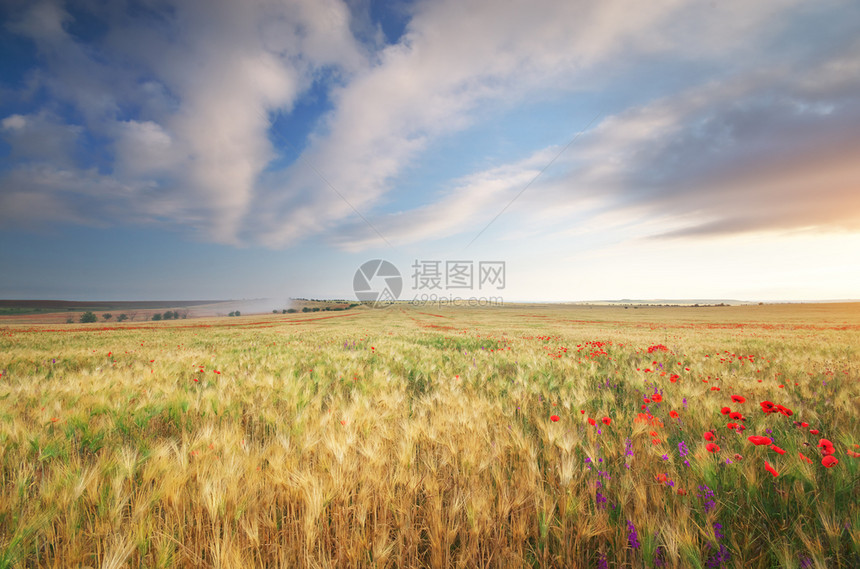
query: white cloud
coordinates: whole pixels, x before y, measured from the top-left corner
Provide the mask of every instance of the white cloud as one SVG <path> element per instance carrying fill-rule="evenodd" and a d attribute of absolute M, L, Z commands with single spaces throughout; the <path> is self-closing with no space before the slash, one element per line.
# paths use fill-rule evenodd
<path fill-rule="evenodd" d="M 4 130 L 20 130 L 24 128 L 27 124 L 27 118 L 19 114 L 14 114 L 4 118 L 1 124 Z"/>
<path fill-rule="evenodd" d="M 173 139 L 160 125 L 151 121 L 142 121 L 130 120 L 121 122 L 118 126 L 119 133 L 116 138 L 117 162 L 116 166 L 119 171 L 128 176 L 136 176 L 157 174 L 167 172 L 184 159 L 177 152 Z"/>
<path fill-rule="evenodd" d="M 398 246 L 448 236 L 466 231 L 475 233 L 479 230 L 478 223 L 486 224 L 528 184 L 558 149 L 547 149 L 517 163 L 494 168 L 469 175 L 452 183 L 452 189 L 436 202 L 412 210 L 374 217 L 372 223 L 385 238 Z M 378 245 L 379 236 L 363 222 L 355 222 L 341 231 L 335 242 L 341 248 L 354 251 Z"/>
<path fill-rule="evenodd" d="M 113 168 L 118 183 L 144 187 L 157 186 L 160 198 L 172 204 L 172 218 L 178 223 L 195 223 L 215 241 L 236 242 L 240 223 L 254 197 L 256 180 L 275 154 L 268 137 L 270 111 L 289 111 L 299 94 L 310 86 L 316 73 L 325 66 L 350 74 L 364 64 L 366 55 L 349 32 L 349 10 L 338 0 L 281 2 L 266 0 L 244 2 L 204 0 L 148 5 L 132 19 L 119 3 L 104 7 L 110 30 L 100 44 L 83 44 L 64 27 L 73 20 L 57 2 L 43 2 L 25 9 L 11 29 L 34 40 L 45 64 L 33 77 L 58 100 L 72 104 L 82 113 L 87 131 L 112 140 L 116 156 Z M 137 211 L 147 211 L 149 202 L 132 203 Z M 127 116 L 127 108 L 139 107 L 139 115 Z M 55 155 L 43 154 L 45 165 L 55 160 Z M 22 140 L 15 140 L 15 152 L 22 152 Z"/>
<path fill-rule="evenodd" d="M 390 190 L 392 178 L 418 157 L 429 141 L 468 126 L 481 106 L 501 99 L 511 105 L 543 90 L 574 93 L 580 84 L 614 70 L 636 60 L 656 54 L 694 58 L 723 58 L 734 51 L 739 35 L 748 45 L 769 40 L 768 27 L 778 28 L 776 14 L 795 2 L 763 2 L 752 8 L 741 2 L 723 3 L 711 10 L 691 10 L 684 2 L 665 0 L 638 7 L 634 18 L 625 2 L 491 2 L 458 0 L 420 3 L 401 41 L 382 50 L 376 65 L 334 93 L 336 107 L 304 156 L 358 209 L 366 213 Z M 350 208 L 331 204 L 339 199 L 324 183 L 290 172 L 263 188 L 265 213 L 255 212 L 248 216 L 266 245 L 284 246 L 301 237 L 310 215 L 319 231 L 328 230 L 346 216 L 355 216 Z M 304 205 L 300 210 L 295 207 L 297 199 Z M 301 162 L 293 170 L 307 168 Z"/>
<path fill-rule="evenodd" d="M 708 208 L 706 194 L 734 198 L 754 179 L 741 177 L 722 185 L 695 183 L 714 166 L 729 167 L 744 157 L 732 151 L 738 137 L 730 100 L 754 102 L 774 84 L 791 86 L 795 113 L 844 119 L 846 106 L 853 108 L 857 58 L 831 57 L 812 74 L 802 57 L 800 66 L 782 65 L 776 40 L 798 13 L 795 0 L 721 2 L 708 6 L 673 0 L 658 0 L 632 8 L 624 1 L 589 2 L 445 0 L 417 3 L 401 41 L 377 51 L 381 31 L 366 20 L 366 5 L 349 7 L 341 0 L 196 0 L 148 4 L 132 18 L 122 2 L 106 5 L 107 36 L 86 45 L 68 32 L 71 18 L 58 2 L 41 2 L 23 10 L 9 29 L 35 40 L 44 65 L 31 80 L 80 112 L 79 124 L 65 124 L 49 110 L 4 118 L 3 134 L 13 147 L 12 155 L 29 163 L 0 178 L 1 191 L 12 194 L 33 166 L 67 174 L 37 185 L 42 200 L 76 191 L 90 195 L 81 182 L 93 182 L 92 165 L 76 162 L 83 132 L 111 140 L 112 164 L 99 164 L 97 191 L 135 219 L 165 218 L 203 230 L 212 240 L 234 243 L 244 240 L 281 248 L 322 232 L 339 246 L 353 249 L 381 244 L 379 238 L 354 214 L 353 207 L 367 215 L 383 234 L 406 242 L 446 236 L 488 221 L 540 167 L 533 149 L 523 149 L 525 160 L 452 180 L 416 209 L 395 214 L 381 213 L 395 178 L 418 159 L 429 143 L 493 115 L 487 108 L 511 106 L 545 91 L 574 97 L 584 85 L 618 85 L 626 72 L 641 64 L 691 62 L 721 70 L 713 84 L 696 86 L 659 101 L 641 101 L 609 118 L 576 145 L 566 162 L 570 178 L 543 179 L 516 204 L 533 219 L 562 218 L 611 203 L 645 208 L 663 205 L 677 217 Z M 289 113 L 301 94 L 324 75 L 334 107 L 307 141 L 301 160 L 281 171 L 268 170 L 277 153 L 269 134 L 271 112 Z M 772 122 L 760 128 L 786 134 L 778 117 L 763 103 L 751 106 Z M 752 135 L 743 144 L 771 145 L 778 138 Z M 684 184 L 694 184 L 700 195 L 683 191 Z M 772 198 L 780 189 L 762 190 Z M 728 221 L 716 214 L 706 221 Z"/>
<path fill-rule="evenodd" d="M 719 82 L 709 82 L 611 115 L 584 136 L 504 214 L 516 218 L 514 235 L 579 238 L 590 232 L 625 231 L 634 225 L 633 236 L 691 237 L 759 231 L 781 232 L 810 227 L 820 232 L 860 230 L 860 167 L 855 159 L 860 145 L 857 127 L 860 122 L 860 68 L 855 64 L 860 58 L 828 54 L 822 59 L 804 62 L 803 73 L 794 65 L 742 71 Z M 409 242 L 421 238 L 442 238 L 485 226 L 489 212 L 472 206 L 486 196 L 490 202 L 499 195 L 491 187 L 456 183 L 454 190 L 439 201 L 393 216 L 371 217 L 371 221 L 389 240 Z M 371 231 L 364 227 L 364 239 L 355 238 L 355 226 L 344 231 L 343 246 L 350 248 L 380 244 Z M 809 77 L 832 78 L 831 89 L 810 89 Z M 492 215 L 500 211 L 510 199 L 510 193 L 489 208 Z M 854 71 L 834 80 L 832 69 Z M 493 170 L 470 177 L 479 179 Z"/>
<path fill-rule="evenodd" d="M 19 163 L 29 163 L 41 161 L 48 161 L 56 165 L 68 167 L 74 163 L 75 146 L 84 129 L 77 125 L 67 124 L 54 114 L 46 111 L 27 115 L 14 114 L 2 119 L 2 136 L 11 147 L 11 157 Z"/>

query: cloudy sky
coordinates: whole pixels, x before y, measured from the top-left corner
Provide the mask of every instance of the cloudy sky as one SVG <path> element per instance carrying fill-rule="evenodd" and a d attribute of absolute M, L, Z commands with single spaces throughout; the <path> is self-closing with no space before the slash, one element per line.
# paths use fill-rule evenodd
<path fill-rule="evenodd" d="M 569 300 L 633 298 L 835 299 L 860 297 L 860 3 L 852 0 L 590 1 L 427 0 L 414 2 L 358 0 L 4 0 L 0 15 L 0 298 L 125 299 L 276 298 L 299 296 L 353 298 L 353 273 L 368 259 L 389 259 L 404 275 L 403 299 L 420 293 L 483 297 L 477 278 L 480 262 L 505 262 L 505 289 L 491 292 L 508 300 Z M 446 262 L 466 262 L 475 268 L 474 290 L 448 289 Z M 436 261 L 442 273 L 440 289 L 414 286 Z"/>

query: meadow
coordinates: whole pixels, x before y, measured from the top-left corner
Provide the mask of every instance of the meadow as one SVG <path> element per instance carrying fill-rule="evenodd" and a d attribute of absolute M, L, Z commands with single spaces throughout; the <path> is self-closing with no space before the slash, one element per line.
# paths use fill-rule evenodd
<path fill-rule="evenodd" d="M 328 314 L 263 315 L 161 322 L 30 325 L 0 324 L 0 568 L 301 567 L 700 567 L 789 568 L 860 567 L 860 304 L 820 305 L 647 308 L 518 305 L 490 308 L 396 306 Z"/>

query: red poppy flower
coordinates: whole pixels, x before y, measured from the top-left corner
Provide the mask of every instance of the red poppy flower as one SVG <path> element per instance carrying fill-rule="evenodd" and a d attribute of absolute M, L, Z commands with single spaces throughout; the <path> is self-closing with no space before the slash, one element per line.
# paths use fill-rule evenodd
<path fill-rule="evenodd" d="M 656 393 L 652 395 L 651 399 L 656 403 L 662 402 L 662 396 L 658 393 Z"/>
<path fill-rule="evenodd" d="M 731 395 L 731 400 L 736 403 L 744 403 L 746 400 L 743 396 L 737 395 Z"/>
<path fill-rule="evenodd" d="M 660 442 L 660 440 L 655 438 L 651 440 L 653 445 L 658 445 Z"/>
<path fill-rule="evenodd" d="M 815 429 L 811 429 L 809 432 L 814 435 L 818 435 L 819 434 L 819 430 Z"/>
<path fill-rule="evenodd" d="M 633 422 L 640 423 L 644 423 L 652 426 L 659 427 L 663 427 L 663 422 L 657 418 L 652 415 L 643 413 L 639 413 Z"/>
<path fill-rule="evenodd" d="M 767 414 L 772 413 L 776 411 L 775 406 L 776 408 L 775 404 L 769 401 L 764 401 L 760 403 L 760 407 L 761 406 L 763 411 Z"/>
<path fill-rule="evenodd" d="M 644 403 L 647 404 L 651 402 L 651 399 L 650 399 L 646 397 L 645 399 L 644 397 Z"/>
<path fill-rule="evenodd" d="M 717 444 L 713 443 L 708 443 L 706 446 L 706 450 L 709 452 L 714 453 L 719 452 L 720 448 Z"/>
<path fill-rule="evenodd" d="M 729 417 L 735 420 L 744 420 L 744 419 L 743 415 L 739 412 L 733 412 L 729 414 Z"/>
<path fill-rule="evenodd" d="M 771 466 L 769 462 L 765 461 L 765 467 L 774 477 L 778 477 L 778 472 Z"/>
<path fill-rule="evenodd" d="M 672 412 L 671 410 L 669 414 L 671 418 L 678 418 L 679 414 L 676 411 L 673 410 Z"/>
<path fill-rule="evenodd" d="M 860 458 L 860 453 L 858 453 L 850 449 L 847 449 L 846 452 L 847 455 L 856 458 Z"/>
<path fill-rule="evenodd" d="M 590 425 L 594 426 L 596 423 L 595 419 L 591 418 L 588 418 L 588 421 Z"/>
<path fill-rule="evenodd" d="M 581 412 L 580 410 L 581 414 L 585 414 L 585 410 L 581 410 Z"/>
<path fill-rule="evenodd" d="M 737 424 L 733 422 L 730 422 L 726 425 L 728 429 L 733 429 L 737 428 Z"/>
<path fill-rule="evenodd" d="M 831 467 L 836 465 L 839 461 L 834 456 L 830 455 L 824 457 L 822 461 L 822 465 L 828 468 L 832 468 Z"/>
<path fill-rule="evenodd" d="M 713 432 L 707 431 L 709 432 L 705 432 L 703 436 L 704 436 L 705 440 L 712 441 L 714 440 L 714 436 L 715 437 Z"/>
<path fill-rule="evenodd" d="M 777 405 L 777 411 L 785 416 L 792 416 L 794 412 L 790 409 L 781 405 Z"/>
<path fill-rule="evenodd" d="M 656 431 L 652 431 L 649 433 L 652 437 L 656 437 L 657 435 Z"/>
<path fill-rule="evenodd" d="M 813 464 L 813 461 L 804 455 L 802 453 L 798 452 L 799 457 L 803 460 L 810 464 Z"/>
<path fill-rule="evenodd" d="M 727 415 L 732 412 L 730 408 L 726 406 L 727 407 L 722 407 L 721 412 L 723 415 Z"/>
<path fill-rule="evenodd" d="M 754 435 L 747 437 L 749 441 L 758 446 L 764 445 L 768 445 L 772 443 L 771 439 L 767 437 Z"/>
<path fill-rule="evenodd" d="M 682 496 L 687 494 L 686 490 L 680 488 L 677 490 L 677 494 Z"/>
<path fill-rule="evenodd" d="M 604 425 L 605 425 L 609 426 L 611 422 L 611 418 L 607 417 L 603 417 L 602 421 Z"/>
<path fill-rule="evenodd" d="M 818 443 L 817 446 L 821 448 L 831 447 L 832 448 L 834 446 L 832 442 L 827 439 L 821 438 Z"/>
<path fill-rule="evenodd" d="M 779 447 L 774 444 L 770 444 L 770 448 L 776 452 L 781 455 L 784 455 L 786 451 L 783 449 Z"/>
<path fill-rule="evenodd" d="M 719 387 L 713 386 L 715 387 L 711 387 L 711 391 L 720 391 L 720 387 Z"/>
<path fill-rule="evenodd" d="M 560 417 L 556 415 L 552 415 L 550 418 L 551 421 L 554 422 L 558 422 L 560 419 Z"/>

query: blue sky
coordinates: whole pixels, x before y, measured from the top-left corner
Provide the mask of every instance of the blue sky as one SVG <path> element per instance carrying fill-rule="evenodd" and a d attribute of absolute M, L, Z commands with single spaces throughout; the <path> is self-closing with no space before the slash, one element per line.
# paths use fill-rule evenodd
<path fill-rule="evenodd" d="M 76 0 L 10 0 L 0 10 L 0 298 L 123 299 L 195 299 L 319 297 L 351 298 L 354 272 L 366 259 L 390 259 L 407 282 L 402 299 L 427 292 L 410 288 L 414 261 L 505 261 L 504 300 L 575 300 L 629 298 L 724 298 L 780 300 L 858 298 L 860 277 L 860 4 L 847 0 L 676 1 L 628 2 L 426 0 L 414 2 L 355 0 Z M 432 291 L 442 296 L 486 296 L 477 289 Z"/>

